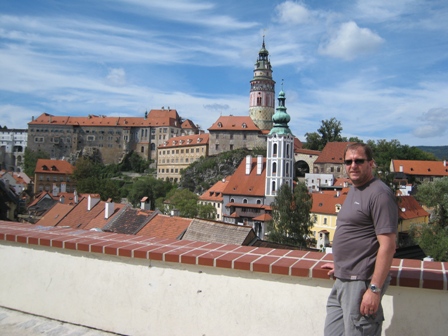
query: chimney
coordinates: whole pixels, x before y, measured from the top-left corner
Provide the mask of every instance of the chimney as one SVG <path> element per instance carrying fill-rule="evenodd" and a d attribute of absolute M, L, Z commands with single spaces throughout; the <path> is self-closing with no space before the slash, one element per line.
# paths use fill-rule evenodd
<path fill-rule="evenodd" d="M 141 207 L 139 207 L 143 210 L 151 210 L 151 203 L 148 196 L 147 198 L 146 196 L 141 199 Z"/>
<path fill-rule="evenodd" d="M 79 199 L 78 198 L 78 194 L 75 188 L 74 193 L 74 203 L 77 204 L 78 204 Z"/>
<path fill-rule="evenodd" d="M 90 211 L 100 200 L 99 195 L 97 194 L 93 195 L 89 195 L 88 198 L 87 210 Z"/>
<path fill-rule="evenodd" d="M 66 191 L 66 182 L 61 182 L 61 192 L 65 193 Z"/>
<path fill-rule="evenodd" d="M 60 203 L 64 204 L 65 200 L 65 198 L 63 195 L 59 197 L 61 198 L 59 199 Z"/>
<path fill-rule="evenodd" d="M 252 159 L 251 155 L 247 155 L 246 158 L 246 175 L 249 175 L 251 170 L 251 167 Z"/>
<path fill-rule="evenodd" d="M 257 175 L 261 175 L 262 171 L 263 163 L 263 157 L 262 155 L 258 155 L 257 158 Z"/>
<path fill-rule="evenodd" d="M 340 191 L 337 191 L 336 193 L 336 197 L 340 197 Z"/>
<path fill-rule="evenodd" d="M 52 194 L 54 197 L 58 196 L 59 192 L 59 189 L 56 185 L 56 183 L 53 183 Z"/>
<path fill-rule="evenodd" d="M 115 203 L 110 199 L 109 198 L 105 204 L 105 219 L 107 219 L 111 217 L 114 212 L 114 205 Z"/>
<path fill-rule="evenodd" d="M 400 165 L 399 168 L 399 172 L 403 172 L 403 165 Z"/>
<path fill-rule="evenodd" d="M 447 167 L 447 162 L 445 159 L 443 162 L 444 167 Z"/>

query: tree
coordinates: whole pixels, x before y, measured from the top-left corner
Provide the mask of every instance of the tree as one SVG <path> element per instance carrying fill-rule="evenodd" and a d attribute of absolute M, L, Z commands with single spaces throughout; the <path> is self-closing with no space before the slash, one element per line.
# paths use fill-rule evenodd
<path fill-rule="evenodd" d="M 310 213 L 312 205 L 312 197 L 309 193 L 305 183 L 299 182 L 295 187 L 293 192 L 287 184 L 283 184 L 278 191 L 277 195 L 272 205 L 273 220 L 269 225 L 269 240 L 282 244 L 304 247 L 308 245 L 307 240 L 311 233 L 311 229 L 313 225 L 313 220 Z"/>
<path fill-rule="evenodd" d="M 187 189 L 173 189 L 168 193 L 167 198 L 172 207 L 179 211 L 181 217 L 193 218 L 198 216 L 198 204 L 197 202 L 198 198 L 196 194 Z"/>
<path fill-rule="evenodd" d="M 204 219 L 212 219 L 212 220 L 216 219 L 216 209 L 213 205 L 209 204 L 204 204 L 206 205 L 200 204 L 198 204 L 198 217 Z"/>
<path fill-rule="evenodd" d="M 24 159 L 24 171 L 29 177 L 33 177 L 38 159 L 50 159 L 50 158 L 49 154 L 43 151 L 39 150 L 36 152 L 27 147 L 25 148 Z"/>
<path fill-rule="evenodd" d="M 128 200 L 134 205 L 138 205 L 141 199 L 145 196 L 149 198 L 150 202 L 154 205 L 157 199 L 161 197 L 165 197 L 170 190 L 175 186 L 169 182 L 158 179 L 151 176 L 146 176 L 136 180 L 132 185 L 129 192 L 128 196 Z"/>
<path fill-rule="evenodd" d="M 306 141 L 306 148 L 314 150 L 322 150 L 328 142 L 339 142 L 344 140 L 341 135 L 342 129 L 343 129 L 340 121 L 339 121 L 334 117 L 328 120 L 323 120 L 321 125 L 317 132 L 309 133 L 305 133 Z"/>
<path fill-rule="evenodd" d="M 427 182 L 418 186 L 416 196 L 417 200 L 428 207 L 433 208 L 434 212 L 429 223 L 413 226 L 411 230 L 410 235 L 417 244 L 429 255 L 438 261 L 448 261 L 448 176 L 433 182 Z"/>

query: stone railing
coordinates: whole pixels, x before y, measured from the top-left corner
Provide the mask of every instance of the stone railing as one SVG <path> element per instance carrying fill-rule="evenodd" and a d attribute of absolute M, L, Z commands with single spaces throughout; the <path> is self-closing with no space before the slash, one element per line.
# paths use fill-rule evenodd
<path fill-rule="evenodd" d="M 53 227 L 44 227 L 0 221 L 0 305 L 4 307 L 103 330 L 130 335 L 322 335 L 326 299 L 333 282 L 320 265 L 332 260 L 332 254 L 162 239 Z M 448 313 L 447 280 L 447 263 L 395 259 L 392 268 L 392 284 L 383 299 L 386 318 L 383 328 L 383 335 L 441 335 L 446 333 L 446 317 Z"/>

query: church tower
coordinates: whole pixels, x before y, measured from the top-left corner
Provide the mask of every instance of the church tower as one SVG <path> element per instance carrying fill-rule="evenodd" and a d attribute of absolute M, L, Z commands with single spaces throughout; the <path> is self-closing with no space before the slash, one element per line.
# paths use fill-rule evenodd
<path fill-rule="evenodd" d="M 285 102 L 285 94 L 282 89 L 278 97 L 278 106 L 275 113 L 272 118 L 273 122 L 273 127 L 267 137 L 266 177 L 265 190 L 266 197 L 274 199 L 281 185 L 288 184 L 293 189 L 294 155 L 294 137 L 288 125 L 290 117 L 286 111 Z"/>
<path fill-rule="evenodd" d="M 255 64 L 254 72 L 254 76 L 251 81 L 249 114 L 254 123 L 262 130 L 270 130 L 272 127 L 272 117 L 275 111 L 274 107 L 275 105 L 275 82 L 272 78 L 272 70 L 269 58 L 269 53 L 265 46 L 264 35 L 263 40 L 262 47 L 259 52 L 258 58 Z"/>

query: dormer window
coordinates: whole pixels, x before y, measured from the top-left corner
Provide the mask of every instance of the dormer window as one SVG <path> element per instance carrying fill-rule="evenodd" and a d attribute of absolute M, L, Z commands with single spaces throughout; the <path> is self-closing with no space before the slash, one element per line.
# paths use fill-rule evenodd
<path fill-rule="evenodd" d="M 247 128 L 247 124 L 245 123 L 243 123 L 242 126 L 242 128 Z"/>
<path fill-rule="evenodd" d="M 55 167 L 54 164 L 51 168 L 52 171 L 57 171 L 56 165 Z"/>
<path fill-rule="evenodd" d="M 47 166 L 45 165 L 43 165 L 42 168 L 42 170 L 49 170 Z"/>
<path fill-rule="evenodd" d="M 218 127 L 222 128 L 222 123 L 220 122 L 218 122 Z"/>

